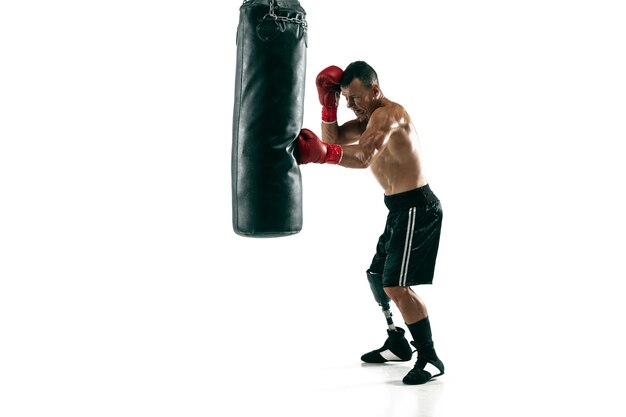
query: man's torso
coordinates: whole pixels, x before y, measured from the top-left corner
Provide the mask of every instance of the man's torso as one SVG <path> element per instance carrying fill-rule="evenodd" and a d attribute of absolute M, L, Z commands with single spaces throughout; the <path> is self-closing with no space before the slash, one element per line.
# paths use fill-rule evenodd
<path fill-rule="evenodd" d="M 417 133 L 409 116 L 402 106 L 386 99 L 385 105 L 375 111 L 379 112 L 383 111 L 388 119 L 387 128 L 389 137 L 384 147 L 370 166 L 371 171 L 384 190 L 386 195 L 392 195 L 421 187 L 427 183 L 422 166 Z"/>

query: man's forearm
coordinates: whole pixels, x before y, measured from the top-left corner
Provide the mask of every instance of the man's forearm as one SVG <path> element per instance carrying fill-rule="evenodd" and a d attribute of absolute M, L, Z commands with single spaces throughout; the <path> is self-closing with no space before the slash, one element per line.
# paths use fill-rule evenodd
<path fill-rule="evenodd" d="M 332 144 L 339 144 L 340 138 L 339 126 L 336 121 L 331 123 L 321 121 L 321 132 L 322 140 L 327 143 Z"/>

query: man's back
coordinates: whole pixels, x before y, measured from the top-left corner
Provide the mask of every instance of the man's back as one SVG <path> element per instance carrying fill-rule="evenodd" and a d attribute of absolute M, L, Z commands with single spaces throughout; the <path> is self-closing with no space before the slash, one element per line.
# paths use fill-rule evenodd
<path fill-rule="evenodd" d="M 391 195 L 417 188 L 427 184 L 423 173 L 417 133 L 408 114 L 402 106 L 387 99 L 383 99 L 380 107 L 373 112 L 365 131 L 370 130 L 378 131 L 385 136 L 384 143 L 370 166 L 372 172 L 384 190 L 386 195 Z"/>

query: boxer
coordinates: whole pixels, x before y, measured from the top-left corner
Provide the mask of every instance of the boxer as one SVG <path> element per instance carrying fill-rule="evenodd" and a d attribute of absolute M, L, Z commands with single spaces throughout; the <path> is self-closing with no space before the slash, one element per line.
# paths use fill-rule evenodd
<path fill-rule="evenodd" d="M 373 257 L 366 274 L 375 299 L 382 308 L 387 321 L 387 338 L 382 347 L 364 354 L 361 358 L 366 363 L 398 362 L 411 360 L 413 352 L 406 338 L 404 329 L 394 325 L 389 308 L 390 299 L 399 310 L 413 340 L 411 344 L 417 349 L 417 360 L 412 370 L 403 378 L 403 383 L 411 385 L 422 384 L 444 373 L 444 365 L 435 351 L 429 316 L 425 303 L 411 287 L 432 284 L 439 244 L 443 213 L 440 201 L 431 189 L 424 172 L 416 130 L 408 113 L 401 105 L 386 98 L 381 89 L 376 71 L 364 61 L 356 61 L 348 65 L 345 70 L 333 65 L 322 70 L 316 78 L 319 101 L 322 106 L 321 139 L 309 129 L 302 129 L 296 140 L 295 156 L 299 164 L 317 163 L 336 164 L 348 168 L 369 168 L 384 191 L 384 202 L 389 210 L 384 231 L 379 237 Z M 340 125 L 337 121 L 337 108 L 342 95 L 347 101 L 347 106 L 357 117 Z"/>

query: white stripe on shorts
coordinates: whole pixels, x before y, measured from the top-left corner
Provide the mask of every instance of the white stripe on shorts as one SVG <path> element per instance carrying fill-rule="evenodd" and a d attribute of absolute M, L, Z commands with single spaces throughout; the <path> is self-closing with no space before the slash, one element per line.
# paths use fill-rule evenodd
<path fill-rule="evenodd" d="M 399 286 L 405 286 L 406 284 L 409 262 L 415 223 L 415 219 L 416 207 L 409 208 L 407 231 L 404 250 L 400 273 Z"/>

